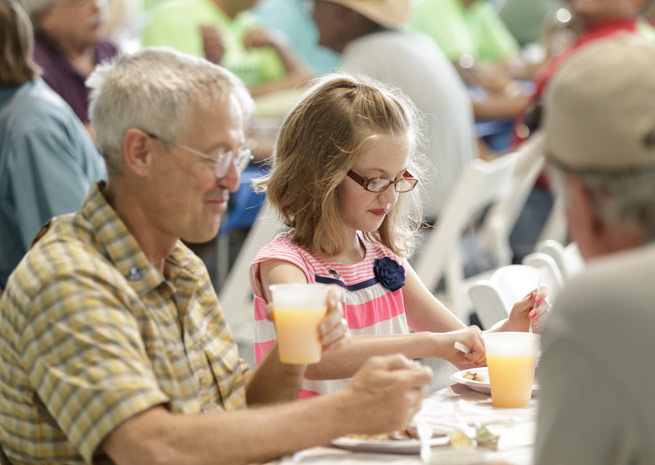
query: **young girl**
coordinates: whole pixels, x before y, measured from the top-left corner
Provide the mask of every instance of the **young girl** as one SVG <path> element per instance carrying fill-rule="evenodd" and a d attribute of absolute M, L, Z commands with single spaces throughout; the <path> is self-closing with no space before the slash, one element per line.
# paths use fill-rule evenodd
<path fill-rule="evenodd" d="M 337 284 L 343 289 L 344 315 L 353 336 L 352 343 L 346 347 L 324 353 L 321 362 L 308 367 L 300 398 L 340 389 L 369 356 L 401 352 L 410 358 L 439 357 L 456 364 L 479 363 L 485 359 L 479 327 L 467 327 L 436 299 L 422 283 L 406 259 L 413 251 L 421 219 L 421 203 L 417 186 L 422 172 L 422 160 L 416 150 L 419 135 L 415 108 L 404 96 L 395 94 L 378 83 L 334 74 L 319 80 L 287 117 L 279 133 L 272 172 L 258 183 L 265 188 L 269 200 L 292 230 L 281 234 L 259 251 L 250 269 L 251 286 L 255 296 L 255 351 L 258 362 L 270 349 L 276 338 L 273 324 L 266 319 L 266 302 L 270 301 L 269 285 L 297 282 Z M 534 297 L 532 293 L 514 307 L 509 318 L 499 330 L 527 331 Z M 456 341 L 472 349 L 466 354 L 453 348 Z"/>

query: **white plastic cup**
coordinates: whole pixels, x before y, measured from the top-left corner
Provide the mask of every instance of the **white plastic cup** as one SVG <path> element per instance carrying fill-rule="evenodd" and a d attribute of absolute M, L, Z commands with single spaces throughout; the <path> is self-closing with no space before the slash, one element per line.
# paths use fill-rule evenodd
<path fill-rule="evenodd" d="M 483 338 L 485 346 L 492 400 L 492 405 L 497 407 L 510 408 L 526 407 L 529 403 L 531 397 L 537 354 L 539 349 L 540 335 L 523 332 L 495 332 L 483 334 Z"/>
<path fill-rule="evenodd" d="M 273 285 L 269 287 L 272 295 L 273 311 L 277 336 L 280 361 L 284 363 L 295 364 L 308 364 L 320 362 L 322 347 L 318 331 L 318 326 L 327 314 L 327 297 L 329 286 L 320 284 L 297 283 Z"/>

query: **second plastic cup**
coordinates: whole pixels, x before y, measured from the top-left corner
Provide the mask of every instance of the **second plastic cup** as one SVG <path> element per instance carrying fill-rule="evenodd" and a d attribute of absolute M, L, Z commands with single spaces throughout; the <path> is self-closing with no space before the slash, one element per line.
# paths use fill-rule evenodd
<path fill-rule="evenodd" d="M 321 284 L 282 284 L 269 286 L 272 296 L 273 308 L 279 351 L 280 362 L 292 364 L 308 364 L 320 362 L 321 354 L 321 344 L 318 331 L 318 326 L 327 313 L 327 295 L 329 287 Z"/>
<path fill-rule="evenodd" d="M 492 400 L 492 405 L 497 407 L 512 408 L 523 407 L 529 404 L 531 396 L 537 355 L 539 347 L 539 335 L 535 334 L 519 332 L 499 332 L 495 333 L 488 333 L 483 336 L 485 346 Z"/>

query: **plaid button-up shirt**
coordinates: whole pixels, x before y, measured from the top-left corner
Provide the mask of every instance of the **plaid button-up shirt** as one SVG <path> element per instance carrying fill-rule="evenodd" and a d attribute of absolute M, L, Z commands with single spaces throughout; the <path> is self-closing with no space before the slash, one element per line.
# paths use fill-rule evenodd
<path fill-rule="evenodd" d="M 154 405 L 163 404 L 173 413 L 193 413 L 245 408 L 245 392 L 242 374 L 245 364 L 239 358 L 236 345 L 223 317 L 204 264 L 179 241 L 166 261 L 163 275 L 152 266 L 134 238 L 100 192 L 101 183 L 91 190 L 78 213 L 55 218 L 46 228 L 10 278 L 0 310 L 0 441 L 5 453 L 13 463 L 112 463 L 97 447 L 120 422 Z"/>

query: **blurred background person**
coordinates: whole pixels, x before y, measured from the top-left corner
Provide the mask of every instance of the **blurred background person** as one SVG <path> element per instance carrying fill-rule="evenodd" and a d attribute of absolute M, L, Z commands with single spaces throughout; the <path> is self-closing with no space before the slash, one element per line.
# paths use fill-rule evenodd
<path fill-rule="evenodd" d="M 476 119 L 500 119 L 515 118 L 528 99 L 524 88 L 513 79 L 530 77 L 530 71 L 521 57 L 519 44 L 502 21 L 493 5 L 486 0 L 419 0 L 414 7 L 409 26 L 413 30 L 424 33 L 434 39 L 443 52 L 456 67 L 461 76 L 469 85 L 477 87 L 484 92 L 478 92 L 473 102 L 473 109 Z"/>
<path fill-rule="evenodd" d="M 550 14 L 554 12 L 557 7 L 559 2 L 556 0 L 504 0 L 500 6 L 498 13 L 500 18 L 521 47 L 526 46 L 540 42 L 541 38 L 541 33 L 545 22 Z"/>
<path fill-rule="evenodd" d="M 237 75 L 247 86 L 254 97 L 277 91 L 296 87 L 305 83 L 311 76 L 305 67 L 292 51 L 284 36 L 261 28 L 256 17 L 249 10 L 256 6 L 257 0 L 180 0 L 158 4 L 152 12 L 150 19 L 143 30 L 141 39 L 144 46 L 169 46 L 181 52 L 205 58 L 214 63 L 222 65 Z"/>
<path fill-rule="evenodd" d="M 81 121 L 90 130 L 88 113 L 89 91 L 85 84 L 86 79 L 98 64 L 114 58 L 118 52 L 116 46 L 105 38 L 105 0 L 19 0 L 31 19 L 35 32 L 34 60 L 43 70 L 43 80 L 67 102 Z"/>
<path fill-rule="evenodd" d="M 535 77 L 535 89 L 528 104 L 522 111 L 514 127 L 514 144 L 520 144 L 539 128 L 542 105 L 542 94 L 548 82 L 558 68 L 579 49 L 596 40 L 608 37 L 618 33 L 626 33 L 642 35 L 650 40 L 655 40 L 655 30 L 640 15 L 641 11 L 647 4 L 649 0 L 570 0 L 568 7 L 576 26 L 578 34 L 575 40 L 564 52 L 561 56 L 556 58 Z"/>
<path fill-rule="evenodd" d="M 467 91 L 453 66 L 432 40 L 427 37 L 399 29 L 412 15 L 409 0 L 381 0 L 374 2 L 363 0 L 315 0 L 313 18 L 319 32 L 319 43 L 339 53 L 341 57 L 339 68 L 353 75 L 363 74 L 402 90 L 424 115 L 426 139 L 424 149 L 436 172 L 426 179 L 427 199 L 424 208 L 426 218 L 432 221 L 437 218 L 441 207 L 463 168 L 477 156 L 476 136 L 470 100 Z"/>
<path fill-rule="evenodd" d="M 577 32 L 577 36 L 560 56 L 554 56 L 550 63 L 541 70 L 535 78 L 535 90 L 528 103 L 522 110 L 513 127 L 513 145 L 519 145 L 529 138 L 540 126 L 543 107 L 542 95 L 549 81 L 563 63 L 586 46 L 600 39 L 607 38 L 618 33 L 639 35 L 650 41 L 655 41 L 655 31 L 640 15 L 642 9 L 646 6 L 647 0 L 571 0 L 568 6 L 571 17 L 570 31 Z M 516 261 L 532 251 L 535 244 L 553 206 L 553 199 L 547 177 L 543 174 L 538 180 L 527 201 L 524 209 L 518 220 L 510 239 Z M 580 118 L 589 116 L 583 111 Z"/>
<path fill-rule="evenodd" d="M 52 217 L 78 209 L 87 192 L 95 181 L 104 176 L 104 164 L 84 128 L 69 106 L 39 78 L 40 70 L 33 60 L 33 33 L 28 17 L 16 1 L 0 0 L 0 238 L 0 289 L 5 287 L 8 277 L 26 252 L 42 224 Z"/>
<path fill-rule="evenodd" d="M 306 0 L 261 0 L 253 11 L 259 19 L 261 25 L 269 29 L 278 31 L 284 34 L 288 39 L 289 44 L 295 52 L 311 70 L 315 74 L 319 75 L 333 72 L 338 64 L 339 56 L 331 50 L 318 44 L 318 33 L 309 13 Z"/>

